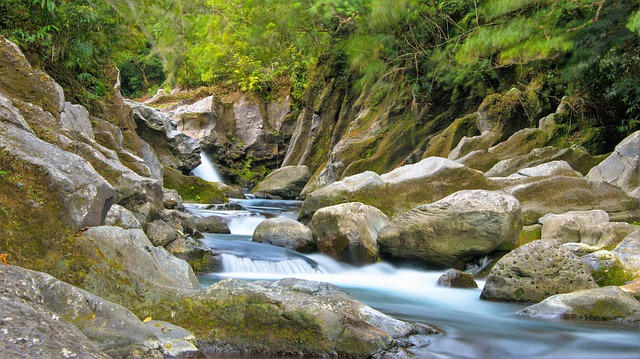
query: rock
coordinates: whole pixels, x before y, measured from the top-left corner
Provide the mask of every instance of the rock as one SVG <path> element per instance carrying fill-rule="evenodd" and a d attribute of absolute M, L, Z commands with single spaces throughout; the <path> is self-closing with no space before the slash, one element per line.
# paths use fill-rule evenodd
<path fill-rule="evenodd" d="M 620 287 L 622 290 L 632 295 L 637 299 L 640 300 L 640 276 L 633 281 L 629 282 L 626 284 Z"/>
<path fill-rule="evenodd" d="M 577 319 L 601 321 L 619 321 L 636 322 L 640 321 L 640 303 L 635 298 L 618 287 L 611 286 L 601 288 L 585 290 L 580 290 L 572 293 L 555 295 L 537 304 L 528 307 L 517 313 L 521 315 L 549 319 Z"/>
<path fill-rule="evenodd" d="M 284 218 L 271 218 L 263 221 L 257 226 L 253 234 L 253 242 L 265 243 L 294 250 L 298 252 L 305 253 L 311 252 L 315 250 L 315 243 L 310 229 L 297 221 L 292 219 Z"/>
<path fill-rule="evenodd" d="M 465 160 L 465 157 L 472 153 L 480 151 L 485 151 L 495 143 L 497 139 L 496 133 L 487 130 L 478 135 L 471 137 L 462 137 L 457 146 L 453 149 L 451 151 L 447 157 L 449 159 L 461 163 L 469 163 L 469 161 Z"/>
<path fill-rule="evenodd" d="M 640 131 L 637 131 L 630 135 L 617 145 L 613 153 L 598 165 L 592 168 L 588 173 L 586 177 L 591 181 L 598 182 L 608 182 L 621 188 L 631 196 L 636 198 L 640 198 L 640 176 L 637 174 L 640 173 Z"/>
<path fill-rule="evenodd" d="M 481 294 L 481 299 L 504 301 L 529 302 L 538 302 L 552 295 L 597 287 L 596 283 L 587 264 L 577 256 L 561 246 L 558 241 L 538 240 L 518 248 L 501 258 L 492 269 L 486 281 L 485 286 Z"/>
<path fill-rule="evenodd" d="M 127 230 L 117 227 L 102 226 L 89 228 L 82 237 L 97 247 L 105 258 L 117 258 L 117 265 L 121 268 L 126 268 L 128 275 L 142 279 L 154 285 L 186 289 L 200 289 L 199 284 L 190 266 L 185 262 L 171 255 L 163 247 L 154 247 L 142 230 L 134 229 Z M 87 276 L 83 284 L 84 288 L 109 299 L 102 293 L 109 289 L 103 281 L 108 278 L 109 273 L 102 273 L 101 275 Z M 95 263 L 94 271 L 100 271 L 101 263 Z M 120 298 L 123 294 L 120 289 L 120 293 L 109 293 Z"/>
<path fill-rule="evenodd" d="M 154 246 L 165 246 L 179 238 L 181 235 L 178 231 L 165 222 L 161 220 L 157 220 L 147 224 L 145 233 L 151 242 Z"/>
<path fill-rule="evenodd" d="M 607 213 L 601 210 L 594 210 L 592 211 L 573 211 L 558 215 L 552 214 L 543 217 L 539 220 L 544 223 L 542 229 L 542 239 L 552 239 L 561 241 L 563 243 L 580 243 L 585 246 L 570 246 L 576 250 L 592 252 L 603 249 L 610 250 L 614 249 L 627 235 L 635 230 L 635 227 L 627 223 L 609 222 L 609 217 Z"/>
<path fill-rule="evenodd" d="M 382 258 L 396 262 L 416 262 L 427 265 L 463 269 L 466 263 L 506 245 L 515 245 L 522 226 L 521 210 L 518 201 L 513 197 L 504 193 L 481 190 L 463 190 L 434 203 L 419 206 L 395 219 L 381 230 L 378 237 L 378 244 Z"/>
<path fill-rule="evenodd" d="M 315 213 L 312 219 L 313 237 L 320 252 L 331 256 L 347 263 L 360 265 L 374 262 L 379 258 L 377 242 L 378 232 L 389 223 L 389 218 L 377 208 L 359 203 L 353 202 L 322 208 Z"/>
<path fill-rule="evenodd" d="M 571 168 L 584 175 L 602 160 L 598 157 L 593 157 L 584 149 L 578 146 L 574 146 L 567 148 L 549 147 L 535 148 L 529 153 L 503 160 L 495 164 L 492 168 L 485 172 L 486 177 L 502 177 L 510 175 L 522 169 L 537 166 L 548 162 L 559 161 L 564 161 L 568 163 Z"/>
<path fill-rule="evenodd" d="M 625 268 L 623 263 L 618 259 L 617 255 L 613 252 L 605 250 L 599 250 L 584 256 L 580 257 L 590 267 L 595 280 L 600 287 L 612 285 L 620 286 L 635 278 L 635 276 Z"/>
<path fill-rule="evenodd" d="M 116 204 L 113 204 L 108 213 L 105 221 L 105 225 L 109 226 L 113 226 L 120 227 L 124 229 L 141 229 L 142 227 L 140 223 L 132 212 L 121 206 Z"/>
<path fill-rule="evenodd" d="M 473 278 L 473 276 L 467 273 L 454 269 L 450 269 L 441 276 L 437 281 L 436 285 L 443 287 L 456 288 L 478 288 L 477 284 Z"/>
<path fill-rule="evenodd" d="M 628 271 L 632 272 L 634 276 L 640 276 L 640 229 L 637 229 L 620 242 L 613 251 Z"/>
<path fill-rule="evenodd" d="M 510 177 L 543 177 L 556 176 L 583 177 L 579 172 L 573 170 L 569 164 L 565 161 L 553 161 L 545 163 L 532 167 L 524 168 L 509 176 Z"/>
<path fill-rule="evenodd" d="M 549 213 L 565 213 L 569 211 L 586 211 L 596 209 L 600 209 L 610 213 L 621 212 L 638 208 L 638 201 L 630 197 L 620 189 L 607 183 L 598 183 L 590 182 L 583 178 L 559 176 L 547 178 L 534 178 L 528 181 L 500 186 L 502 190 L 516 197 L 521 204 L 525 225 L 537 223 L 539 218 Z M 498 186 L 498 182 L 493 182 Z"/>
<path fill-rule="evenodd" d="M 403 166 L 381 176 L 369 171 L 360 174 L 347 177 L 342 180 L 310 193 L 303 202 L 299 218 L 302 223 L 309 223 L 315 211 L 321 208 L 347 202 L 358 202 L 378 208 L 390 218 L 394 218 L 407 211 L 419 205 L 436 201 L 462 189 L 484 189 L 491 188 L 488 180 L 479 172 L 443 158 L 431 157 L 423 160 L 416 164 Z"/>
<path fill-rule="evenodd" d="M 543 226 L 539 224 L 532 224 L 534 225 L 523 226 L 523 227 L 519 234 L 518 242 L 518 246 L 520 246 L 531 242 L 535 240 L 541 239 L 541 231 Z"/>
<path fill-rule="evenodd" d="M 60 115 L 60 123 L 62 126 L 61 130 L 67 133 L 71 133 L 76 139 L 83 138 L 83 137 L 90 140 L 94 139 L 93 129 L 89 117 L 89 113 L 86 108 L 80 105 L 74 105 L 69 102 L 65 102 L 62 113 Z"/>
<path fill-rule="evenodd" d="M 491 131 L 497 134 L 496 140 L 503 141 L 507 139 L 517 131 L 528 126 L 528 122 L 523 103 L 524 94 L 515 87 L 503 94 L 493 94 L 486 97 L 478 108 L 478 114 L 477 125 L 481 132 L 487 131 Z"/>
<path fill-rule="evenodd" d="M 3 120 L 0 124 L 0 145 L 2 156 L 3 170 L 17 174 L 22 173 L 27 176 L 22 184 L 29 187 L 28 178 L 41 178 L 46 181 L 49 192 L 55 194 L 58 202 L 64 209 L 63 217 L 72 228 L 78 229 L 88 226 L 99 225 L 103 222 L 110 207 L 115 202 L 115 189 L 106 181 L 82 158 L 62 150 L 37 138 L 34 134 Z M 33 200 L 38 202 L 42 200 L 41 196 L 36 196 Z"/>
<path fill-rule="evenodd" d="M 227 203 L 228 199 L 215 183 L 206 181 L 196 176 L 184 176 L 181 172 L 166 166 L 164 168 L 164 186 L 170 189 L 175 189 L 182 198 L 186 201 L 208 204 L 214 204 Z"/>
<path fill-rule="evenodd" d="M 194 335 L 190 332 L 182 328 L 167 322 L 154 320 L 142 324 L 157 337 L 159 342 L 159 348 L 165 359 L 166 358 L 196 358 L 201 356 L 200 350 L 197 347 L 197 341 Z"/>
<path fill-rule="evenodd" d="M 203 274 L 221 272 L 223 271 L 223 265 L 221 255 L 213 251 L 203 243 L 197 239 L 192 237 L 180 237 L 175 241 L 166 246 L 167 251 L 178 258 L 187 262 L 196 274 Z"/>
<path fill-rule="evenodd" d="M 265 194 L 267 195 L 279 197 L 283 199 L 294 199 L 298 197 L 309 180 L 310 176 L 309 170 L 307 166 L 285 166 L 274 171 L 265 177 L 264 180 L 259 183 L 253 188 L 252 193 L 258 196 Z"/>
<path fill-rule="evenodd" d="M 230 230 L 226 221 L 221 217 L 213 215 L 208 217 L 198 218 L 195 219 L 195 228 L 199 231 L 205 233 L 210 233 L 231 234 Z"/>
<path fill-rule="evenodd" d="M 132 109 L 133 116 L 136 122 L 137 126 L 136 130 L 141 138 L 151 145 L 162 164 L 186 173 L 197 167 L 201 163 L 200 156 L 201 149 L 200 145 L 200 141 L 185 134 L 177 131 L 177 124 L 167 115 L 155 109 L 133 101 L 125 101 Z"/>
<path fill-rule="evenodd" d="M 477 114 L 472 114 L 455 120 L 443 131 L 430 139 L 425 150 L 422 155 L 422 159 L 433 156 L 444 157 L 446 158 L 449 154 L 460 142 L 463 137 L 471 137 L 479 134 L 476 124 Z"/>
<path fill-rule="evenodd" d="M 162 344 L 154 330 L 145 325 L 128 309 L 103 299 L 78 288 L 58 280 L 44 273 L 32 271 L 14 266 L 0 268 L 3 278 L 3 287 L 0 301 L 8 301 L 2 305 L 5 310 L 1 326 L 3 335 L 14 336 L 20 332 L 24 333 L 21 341 L 14 341 L 15 347 L 3 346 L 3 357 L 13 357 L 11 351 L 19 347 L 23 356 L 27 348 L 39 357 L 107 357 L 102 351 L 110 354 L 128 347 L 142 348 L 143 352 L 152 352 Z M 18 323 L 33 320 L 34 313 L 39 316 L 37 325 L 20 327 Z M 10 338 L 4 337 L 2 343 L 13 343 Z M 184 329 L 171 325 L 178 332 L 185 333 Z M 67 335 L 71 336 L 76 343 L 68 343 Z M 49 353 L 41 350 L 53 350 L 58 345 L 57 352 Z M 12 309 L 21 308 L 21 312 L 12 312 Z M 67 349 L 66 355 L 62 347 Z"/>
<path fill-rule="evenodd" d="M 168 209 L 173 209 L 184 210 L 184 207 L 182 203 L 182 198 L 176 190 L 163 188 L 163 206 Z"/>
<path fill-rule="evenodd" d="M 251 282 L 227 279 L 215 284 L 205 291 L 189 295 L 188 302 L 191 308 L 176 308 L 176 317 L 193 327 L 200 328 L 196 332 L 203 351 L 224 349 L 229 350 L 241 350 L 257 352 L 304 353 L 310 356 L 367 357 L 376 352 L 390 350 L 396 345 L 402 345 L 403 339 L 416 333 L 429 343 L 428 334 L 438 333 L 436 329 L 425 325 L 409 323 L 392 318 L 356 301 L 343 291 L 330 284 L 289 278 L 274 282 L 263 281 Z M 176 300 L 157 302 L 156 311 L 168 312 Z"/>

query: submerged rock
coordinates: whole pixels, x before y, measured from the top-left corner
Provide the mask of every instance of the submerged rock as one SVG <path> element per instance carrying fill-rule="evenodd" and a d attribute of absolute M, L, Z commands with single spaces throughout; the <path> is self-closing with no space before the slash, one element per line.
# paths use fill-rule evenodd
<path fill-rule="evenodd" d="M 257 196 L 274 196 L 283 199 L 294 199 L 298 197 L 310 178 L 310 173 L 307 166 L 285 166 L 272 172 L 253 188 L 252 193 Z"/>
<path fill-rule="evenodd" d="M 576 291 L 571 293 L 555 295 L 537 304 L 528 307 L 517 313 L 520 315 L 550 319 L 578 319 L 600 321 L 621 321 L 636 322 L 640 321 L 640 303 L 630 294 L 615 286 L 609 286 L 601 288 Z"/>
<path fill-rule="evenodd" d="M 316 247 L 311 230 L 307 227 L 295 220 L 286 218 L 271 218 L 263 221 L 257 226 L 253 234 L 253 242 L 272 244 L 271 245 L 287 248 L 303 253 L 308 253 L 314 251 Z"/>
<path fill-rule="evenodd" d="M 522 227 L 522 217 L 519 203 L 514 197 L 501 192 L 493 192 L 481 190 L 469 190 L 458 192 L 434 203 L 419 206 L 395 219 L 381 230 L 378 237 L 378 243 L 382 258 L 397 262 L 416 262 L 427 265 L 463 269 L 466 263 L 506 245 L 516 245 L 518 238 L 518 234 Z"/>
<path fill-rule="evenodd" d="M 473 276 L 467 273 L 454 269 L 450 269 L 441 276 L 435 284 L 442 287 L 457 288 L 472 288 L 470 289 L 478 288 L 477 284 L 473 278 Z"/>
<path fill-rule="evenodd" d="M 377 242 L 378 232 L 389 223 L 389 218 L 377 208 L 359 203 L 353 202 L 322 208 L 315 213 L 312 219 L 313 236 L 316 242 L 319 251 L 350 264 L 365 264 L 374 262 L 379 258 Z"/>
<path fill-rule="evenodd" d="M 558 242 L 549 240 L 538 240 L 518 248 L 501 258 L 492 269 L 486 281 L 485 286 L 481 294 L 481 299 L 504 301 L 529 302 L 538 302 L 552 295 L 597 287 L 589 266 L 577 256 L 572 253 Z"/>

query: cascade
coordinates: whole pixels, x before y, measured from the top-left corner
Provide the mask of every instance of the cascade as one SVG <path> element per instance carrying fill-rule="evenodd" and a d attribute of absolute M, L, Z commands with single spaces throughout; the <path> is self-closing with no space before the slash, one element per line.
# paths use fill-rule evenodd
<path fill-rule="evenodd" d="M 215 166 L 205 152 L 201 152 L 200 155 L 201 159 L 201 163 L 199 166 L 192 170 L 192 175 L 196 176 L 208 181 L 212 182 L 216 182 L 225 183 L 221 176 L 216 169 Z"/>
<path fill-rule="evenodd" d="M 303 259 L 296 258 L 279 261 L 273 261 L 254 259 L 243 257 L 239 257 L 232 254 L 224 253 L 221 255 L 223 267 L 225 272 L 242 273 L 252 273 L 290 275 L 311 274 L 324 273 L 320 267 L 314 265 Z"/>

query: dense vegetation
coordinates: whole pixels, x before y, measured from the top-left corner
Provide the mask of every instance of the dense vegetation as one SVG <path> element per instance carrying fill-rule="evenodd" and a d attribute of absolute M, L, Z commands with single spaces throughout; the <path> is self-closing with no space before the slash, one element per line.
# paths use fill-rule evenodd
<path fill-rule="evenodd" d="M 621 135 L 638 128 L 640 117 L 640 76 L 640 14 L 637 0 L 474 0 L 280 0 L 164 0 L 160 1 L 138 0 L 5 0 L 0 5 L 0 33 L 18 43 L 33 63 L 46 69 L 81 103 L 104 95 L 109 80 L 104 69 L 117 65 L 121 72 L 125 95 L 135 97 L 154 92 L 159 86 L 189 88 L 213 84 L 255 93 L 263 97 L 277 96 L 285 90 L 299 100 L 320 58 L 340 59 L 349 65 L 358 83 L 382 94 L 400 84 L 409 91 L 417 107 L 448 106 L 464 103 L 477 104 L 485 95 L 515 87 L 543 94 L 548 106 L 556 105 L 563 96 L 568 96 L 576 116 L 595 125 L 616 128 Z"/>

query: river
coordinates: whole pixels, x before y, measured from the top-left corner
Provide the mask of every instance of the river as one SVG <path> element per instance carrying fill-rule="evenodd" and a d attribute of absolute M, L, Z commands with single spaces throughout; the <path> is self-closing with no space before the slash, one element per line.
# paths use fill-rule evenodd
<path fill-rule="evenodd" d="M 264 219 L 278 217 L 297 218 L 300 201 L 279 201 L 252 199 L 240 200 L 230 200 L 241 205 L 244 210 L 226 211 L 206 210 L 202 205 L 187 205 L 189 211 L 197 216 L 219 215 L 227 218 L 232 235 L 206 234 L 204 241 L 215 250 L 223 253 L 224 272 L 199 275 L 201 286 L 206 287 L 224 278 L 235 278 L 251 280 L 293 277 L 328 282 L 339 286 L 359 300 L 380 311 L 401 319 L 435 325 L 444 330 L 445 334 L 432 336 L 433 342 L 425 351 L 415 353 L 417 358 L 572 358 L 587 359 L 640 358 L 640 334 L 637 326 L 615 323 L 602 323 L 575 321 L 534 320 L 516 314 L 524 305 L 483 301 L 479 299 L 481 290 L 441 288 L 434 284 L 443 272 L 398 268 L 386 263 L 378 263 L 362 267 L 356 267 L 337 262 L 326 256 L 318 254 L 304 255 L 278 247 L 251 242 L 251 236 L 256 226 Z M 243 353 L 209 353 L 210 358 L 265 358 L 264 355 Z M 478 279 L 478 285 L 482 288 L 484 282 Z"/>

